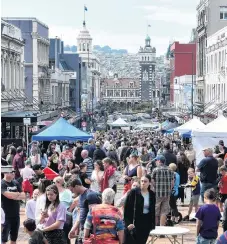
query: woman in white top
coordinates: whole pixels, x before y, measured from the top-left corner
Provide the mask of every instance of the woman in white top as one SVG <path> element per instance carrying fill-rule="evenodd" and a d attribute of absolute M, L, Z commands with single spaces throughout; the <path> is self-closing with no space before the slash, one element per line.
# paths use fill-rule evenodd
<path fill-rule="evenodd" d="M 50 185 L 52 184 L 50 180 L 45 179 L 41 179 L 39 185 L 38 184 L 39 195 L 36 202 L 35 217 L 36 225 L 39 224 L 40 220 L 41 212 L 44 211 L 46 202 L 46 188 Z"/>
<path fill-rule="evenodd" d="M 31 150 L 31 156 L 30 157 L 32 166 L 36 165 L 37 164 L 41 164 L 40 154 L 38 153 L 38 149 L 39 148 L 35 147 Z"/>
<path fill-rule="evenodd" d="M 101 182 L 103 178 L 104 171 L 104 167 L 102 161 L 100 160 L 96 160 L 98 161 L 95 161 L 94 165 L 94 169 L 91 176 L 91 182 L 90 189 L 97 192 L 101 192 Z"/>

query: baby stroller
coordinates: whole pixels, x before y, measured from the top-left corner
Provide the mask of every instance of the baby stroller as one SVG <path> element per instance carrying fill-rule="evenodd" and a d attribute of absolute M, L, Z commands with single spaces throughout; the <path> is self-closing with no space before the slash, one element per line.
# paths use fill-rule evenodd
<path fill-rule="evenodd" d="M 170 195 L 170 200 L 169 204 L 171 209 L 169 214 L 166 217 L 166 226 L 174 226 L 175 224 L 179 224 L 182 220 L 182 214 L 178 211 L 177 204 L 177 196 L 175 196 L 175 192 L 173 190 L 171 197 Z"/>

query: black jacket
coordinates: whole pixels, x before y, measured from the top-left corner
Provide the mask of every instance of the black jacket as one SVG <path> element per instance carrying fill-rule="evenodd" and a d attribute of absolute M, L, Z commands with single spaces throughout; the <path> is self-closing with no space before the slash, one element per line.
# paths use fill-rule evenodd
<path fill-rule="evenodd" d="M 105 152 L 100 148 L 98 148 L 94 151 L 93 156 L 93 161 L 99 160 L 103 160 L 106 156 Z"/>
<path fill-rule="evenodd" d="M 141 190 L 139 188 L 133 189 L 129 192 L 125 202 L 124 210 L 124 214 L 125 228 L 131 224 L 133 224 L 133 216 L 134 210 L 135 194 L 136 196 L 136 203 L 135 220 L 135 224 L 136 230 L 139 225 L 140 229 L 141 229 L 143 224 L 145 224 L 141 222 L 141 217 L 143 214 L 144 203 L 144 199 L 142 195 L 141 194 Z M 150 202 L 149 208 L 150 222 L 150 230 L 156 229 L 155 228 L 155 205 L 156 201 L 155 198 L 155 194 L 153 191 L 149 190 Z"/>

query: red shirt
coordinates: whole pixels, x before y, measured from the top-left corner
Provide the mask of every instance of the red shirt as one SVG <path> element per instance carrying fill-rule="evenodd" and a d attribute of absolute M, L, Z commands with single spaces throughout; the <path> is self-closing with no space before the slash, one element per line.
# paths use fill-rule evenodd
<path fill-rule="evenodd" d="M 227 194 L 227 174 L 226 174 L 223 176 L 222 177 L 220 181 L 220 190 L 219 190 L 221 194 Z"/>

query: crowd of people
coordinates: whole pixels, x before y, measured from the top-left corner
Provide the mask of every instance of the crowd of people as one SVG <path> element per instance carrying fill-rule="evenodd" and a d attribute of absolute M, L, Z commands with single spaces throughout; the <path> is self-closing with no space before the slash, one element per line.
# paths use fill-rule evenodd
<path fill-rule="evenodd" d="M 52 141 L 46 149 L 42 143 L 32 142 L 29 146 L 28 156 L 25 148 L 10 145 L 2 151 L 2 180 L 1 184 L 2 204 L 2 212 L 5 216 L 2 226 L 2 243 L 6 243 L 10 236 L 11 244 L 16 243 L 20 224 L 20 210 L 21 200 L 26 202 L 25 212 L 27 218 L 24 222 L 24 228 L 30 237 L 29 243 L 55 243 L 64 244 L 69 243 L 75 238 L 77 243 L 101 243 L 105 240 L 106 244 L 129 243 L 145 244 L 151 231 L 157 226 L 165 226 L 167 222 L 167 216 L 171 214 L 171 220 L 174 224 L 178 223 L 180 214 L 177 207 L 177 201 L 184 205 L 185 197 L 185 188 L 189 188 L 191 192 L 188 213 L 182 220 L 188 222 L 194 207 L 196 215 L 197 244 L 216 243 L 221 212 L 223 212 L 223 219 L 222 223 L 224 235 L 220 237 L 220 242 L 227 234 L 227 163 L 226 159 L 227 151 L 223 141 L 219 140 L 219 145 L 214 148 L 203 148 L 204 158 L 200 162 L 196 162 L 196 156 L 192 144 L 186 144 L 167 135 L 158 134 L 148 131 L 134 132 L 117 130 L 103 133 L 95 133 L 94 139 L 90 139 L 86 142 L 79 141 L 75 142 Z M 47 166 L 59 175 L 50 181 L 43 171 Z M 120 184 L 123 184 L 123 192 L 119 199 L 115 199 Z M 199 207 L 200 196 L 203 204 Z"/>

